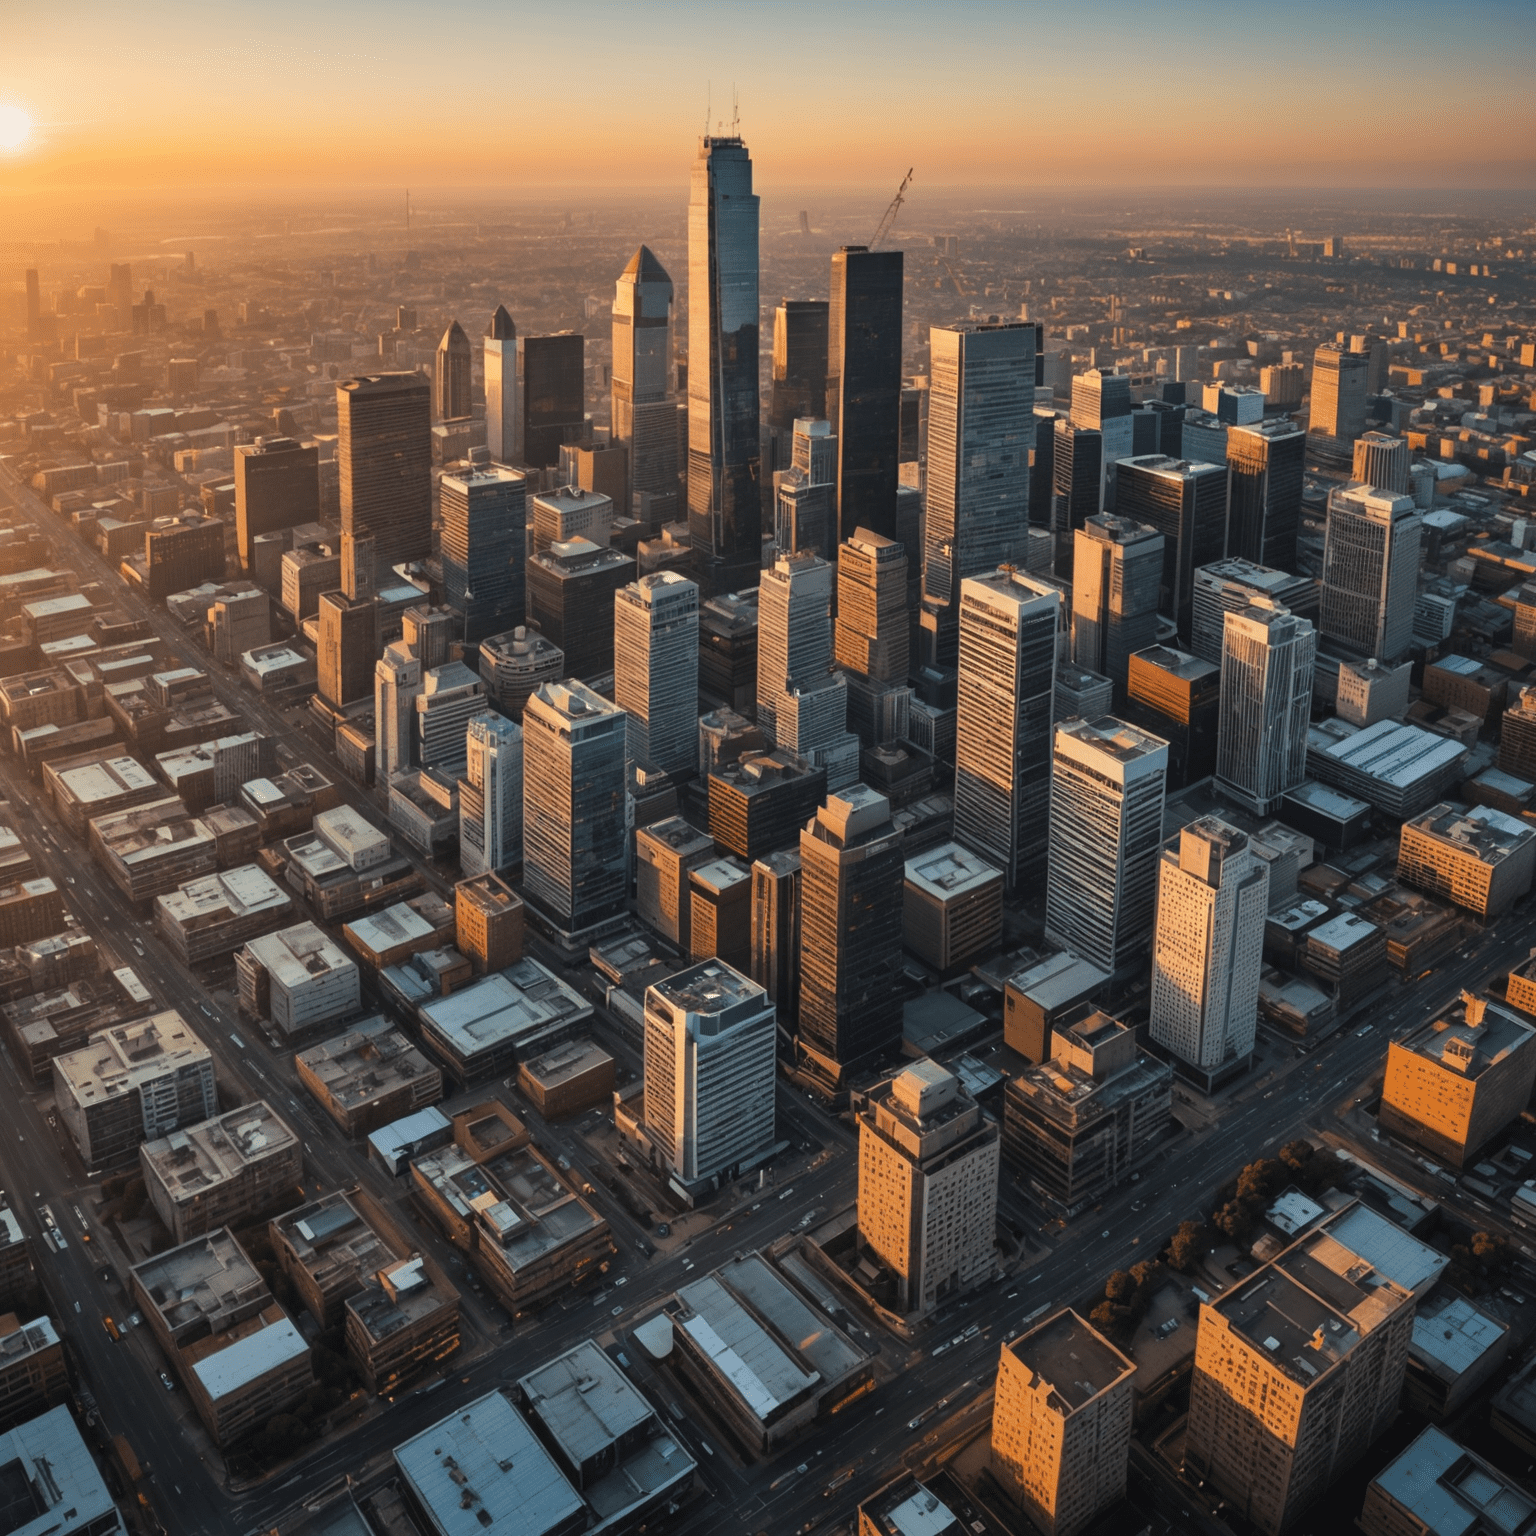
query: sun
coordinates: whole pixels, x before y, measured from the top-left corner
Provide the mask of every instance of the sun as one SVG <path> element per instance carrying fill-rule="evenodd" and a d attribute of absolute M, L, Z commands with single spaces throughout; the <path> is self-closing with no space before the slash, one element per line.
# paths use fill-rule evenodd
<path fill-rule="evenodd" d="M 0 151 L 14 151 L 19 149 L 28 141 L 33 125 L 30 116 L 23 108 L 12 104 L 0 103 Z"/>

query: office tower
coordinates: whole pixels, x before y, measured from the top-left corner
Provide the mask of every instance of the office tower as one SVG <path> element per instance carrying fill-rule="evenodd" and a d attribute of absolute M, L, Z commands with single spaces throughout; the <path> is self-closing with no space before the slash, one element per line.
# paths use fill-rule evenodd
<path fill-rule="evenodd" d="M 224 523 L 219 520 L 190 513 L 157 519 L 145 531 L 143 593 L 152 602 L 161 603 L 170 595 L 188 590 L 205 582 L 221 582 L 225 574 Z"/>
<path fill-rule="evenodd" d="M 1259 386 L 1270 405 L 1289 412 L 1301 404 L 1305 388 L 1305 367 L 1300 361 L 1266 366 L 1259 371 Z"/>
<path fill-rule="evenodd" d="M 1043 581 L 1017 570 L 1005 569 L 988 576 L 967 578 L 961 585 L 958 708 L 955 751 L 954 838 L 1001 869 L 1009 891 L 1038 878 L 1044 867 L 1050 785 L 1051 721 L 1061 594 Z"/>
<path fill-rule="evenodd" d="M 626 896 L 625 757 L 625 713 L 574 678 L 542 685 L 528 701 L 523 714 L 524 776 L 523 852 L 525 897 L 563 932 L 579 932 L 622 912 Z"/>
<path fill-rule="evenodd" d="M 36 269 L 27 269 L 25 273 L 26 311 L 27 335 L 34 338 L 40 335 L 42 327 L 42 317 L 39 275 Z"/>
<path fill-rule="evenodd" d="M 763 988 L 717 957 L 692 966 L 647 988 L 645 999 L 643 1117 L 652 1140 L 671 1173 L 682 1184 L 695 1189 L 718 1186 L 767 1156 L 775 1141 L 776 1031 L 774 1007 Z"/>
<path fill-rule="evenodd" d="M 828 300 L 786 300 L 776 308 L 768 429 L 774 456 L 769 466 L 772 471 L 787 470 L 791 461 L 791 444 L 798 420 L 820 420 L 826 416 L 829 308 Z"/>
<path fill-rule="evenodd" d="M 1289 791 L 1299 786 L 1306 777 L 1306 757 L 1316 645 L 1314 626 L 1264 597 L 1256 597 L 1250 607 L 1226 615 L 1220 692 L 1221 706 L 1216 777 L 1222 788 L 1260 815 L 1268 815 Z"/>
<path fill-rule="evenodd" d="M 800 901 L 801 859 L 796 848 L 764 854 L 752 864 L 752 898 L 751 975 L 774 1004 L 779 1020 L 792 1029 L 797 1018 L 800 968 Z"/>
<path fill-rule="evenodd" d="M 923 1314 L 991 1279 L 995 1269 L 996 1213 L 1000 1156 L 997 1124 L 986 1117 L 957 1076 L 932 1060 L 923 1058 L 870 1089 L 859 1115 L 858 1235 L 876 1263 L 888 1271 L 894 1284 L 893 1310 L 904 1315 Z"/>
<path fill-rule="evenodd" d="M 1305 434 L 1288 418 L 1276 418 L 1228 428 L 1225 460 L 1230 474 L 1226 555 L 1287 571 L 1295 569 L 1305 454 Z"/>
<path fill-rule="evenodd" d="M 1094 510 L 1117 509 L 1117 474 L 1119 462 L 1135 454 L 1129 375 L 1094 368 L 1073 378 L 1070 420 L 1075 427 L 1099 432 L 1102 440 L 1101 475 L 1098 506 Z"/>
<path fill-rule="evenodd" d="M 907 557 L 902 544 L 860 527 L 838 550 L 838 615 L 834 630 L 834 657 L 848 679 L 849 724 L 865 745 L 874 746 L 906 737 L 910 691 L 905 685 L 909 667 L 909 616 L 907 606 Z"/>
<path fill-rule="evenodd" d="M 350 379 L 337 384 L 340 507 L 342 534 L 371 539 L 377 570 L 384 574 L 400 563 L 425 559 L 432 553 L 431 434 L 431 391 L 427 379 L 416 373 L 391 373 Z"/>
<path fill-rule="evenodd" d="M 1156 644 L 1158 631 L 1158 606 L 1163 567 L 1164 535 L 1127 517 L 1104 514 L 1089 517 L 1074 538 L 1071 628 L 1072 663 L 1110 678 L 1117 707 L 1124 702 L 1130 654 Z"/>
<path fill-rule="evenodd" d="M 133 301 L 133 290 L 130 263 L 110 263 L 106 298 L 117 310 L 117 329 L 122 329 L 130 318 Z"/>
<path fill-rule="evenodd" d="M 1365 429 L 1369 359 L 1364 355 L 1348 351 L 1338 343 L 1323 343 L 1314 352 L 1308 434 L 1316 450 L 1329 451 L 1340 458 L 1350 452 L 1349 446 Z"/>
<path fill-rule="evenodd" d="M 617 280 L 613 315 L 612 442 L 627 449 L 629 487 L 634 494 L 651 497 L 645 519 L 647 527 L 655 530 L 676 517 L 678 506 L 677 405 L 671 390 L 672 349 L 671 342 L 672 280 L 652 252 L 642 244 Z M 633 503 L 625 498 L 620 509 L 628 516 Z"/>
<path fill-rule="evenodd" d="M 1195 572 L 1192 626 L 1189 648 L 1196 656 L 1219 666 L 1222 660 L 1226 614 L 1247 608 L 1260 596 L 1316 624 L 1319 604 L 1319 586 L 1314 579 L 1233 557 L 1202 567 Z"/>
<path fill-rule="evenodd" d="M 1200 1307 L 1185 1449 L 1185 1472 L 1210 1484 L 1252 1528 L 1272 1536 L 1294 1527 L 1299 1516 L 1396 1419 L 1414 1327 L 1416 1275 L 1398 1279 L 1393 1271 L 1422 1263 L 1438 1274 L 1437 1255 L 1357 1203 L 1350 1203 L 1251 1275 Z"/>
<path fill-rule="evenodd" d="M 465 876 L 475 876 L 502 869 L 521 860 L 524 789 L 523 736 L 520 726 L 500 715 L 487 712 L 473 716 L 466 725 L 466 772 L 460 787 L 460 862 Z"/>
<path fill-rule="evenodd" d="M 353 600 L 341 592 L 326 592 L 319 597 L 317 618 L 318 638 L 318 692 L 324 702 L 338 709 L 372 696 L 375 663 L 378 656 L 377 633 L 377 604 L 372 598 Z"/>
<path fill-rule="evenodd" d="M 535 468 L 552 468 L 559 463 L 561 446 L 582 441 L 586 433 L 584 402 L 584 335 L 564 331 L 555 335 L 516 337 L 517 387 L 521 421 L 517 443 L 520 464 Z"/>
<path fill-rule="evenodd" d="M 1033 412 L 1034 431 L 1030 457 L 1029 521 L 1033 527 L 1049 529 L 1052 523 L 1052 497 L 1054 486 L 1054 451 L 1056 422 L 1063 419 L 1049 407 L 1036 405 Z"/>
<path fill-rule="evenodd" d="M 690 777 L 696 767 L 698 704 L 698 589 L 695 583 L 674 571 L 649 574 L 618 590 L 614 602 L 614 701 L 627 712 L 627 754 L 630 762 L 680 777 Z"/>
<path fill-rule="evenodd" d="M 755 594 L 726 594 L 717 596 L 702 604 L 700 619 L 700 692 L 708 699 L 735 711 L 754 709 L 758 660 L 759 612 Z"/>
<path fill-rule="evenodd" d="M 750 966 L 751 873 L 747 865 L 729 853 L 706 860 L 689 871 L 690 941 L 689 953 L 692 961 L 718 959 L 740 971 Z"/>
<path fill-rule="evenodd" d="M 808 552 L 830 557 L 837 544 L 835 508 L 838 441 L 827 421 L 798 417 L 793 423 L 789 465 L 774 473 L 774 542 L 780 553 Z"/>
<path fill-rule="evenodd" d="M 416 760 L 422 768 L 456 769 L 464 765 L 466 754 L 466 733 L 470 719 L 486 710 L 484 686 L 479 677 L 461 662 L 453 661 L 434 668 L 423 667 L 421 689 L 414 699 L 416 738 Z"/>
<path fill-rule="evenodd" d="M 1265 399 L 1262 390 L 1250 385 L 1235 385 L 1218 381 L 1202 387 L 1202 408 L 1226 426 L 1260 422 L 1264 417 Z"/>
<path fill-rule="evenodd" d="M 901 1012 L 892 1006 L 890 990 L 901 952 L 901 902 L 904 874 L 903 836 L 891 821 L 888 800 L 861 784 L 830 795 L 800 836 L 800 1002 L 798 1044 L 807 1066 L 834 1084 L 900 1045 Z"/>
<path fill-rule="evenodd" d="M 903 254 L 900 250 L 872 251 L 862 246 L 845 246 L 832 256 L 826 382 L 826 413 L 838 438 L 837 483 L 837 534 L 844 540 L 862 526 L 888 537 L 895 536 L 895 503 L 900 442 Z"/>
<path fill-rule="evenodd" d="M 554 543 L 583 538 L 603 548 L 610 543 L 614 504 L 608 495 L 586 491 L 576 486 L 568 485 L 560 489 L 539 493 L 532 498 L 530 522 L 532 526 L 531 553 L 536 556 L 546 553 Z"/>
<path fill-rule="evenodd" d="M 825 682 L 833 659 L 831 611 L 833 567 L 823 558 L 810 554 L 780 555 L 772 567 L 762 572 L 758 602 L 757 719 L 766 732 L 775 733 L 779 702 L 795 683 L 808 690 Z"/>
<path fill-rule="evenodd" d="M 525 612 L 526 479 L 522 473 L 494 464 L 443 474 L 440 480 L 441 550 L 445 602 L 462 616 L 463 639 L 468 646 L 523 622 Z"/>
<path fill-rule="evenodd" d="M 1139 414 L 1156 418 L 1157 443 L 1145 451 L 1163 453 L 1176 458 L 1182 454 L 1182 429 L 1188 408 L 1186 404 L 1162 399 L 1155 399 L 1146 402 L 1133 413 L 1133 421 Z"/>
<path fill-rule="evenodd" d="M 341 591 L 351 600 L 361 602 L 375 598 L 377 591 L 378 565 L 375 542 L 369 534 L 350 534 L 344 532 L 341 539 L 340 572 Z"/>
<path fill-rule="evenodd" d="M 1112 974 L 1145 956 L 1151 940 L 1168 754 L 1167 743 L 1109 715 L 1093 721 L 1073 720 L 1055 726 L 1050 794 L 1049 865 L 1046 892 L 1046 936 L 1052 941 Z"/>
<path fill-rule="evenodd" d="M 1191 634 L 1194 570 L 1223 557 L 1227 522 L 1227 470 L 1225 464 L 1192 463 L 1158 454 L 1122 460 L 1116 504 L 1119 513 L 1150 526 L 1164 536 L 1161 611 L 1174 620 L 1182 639 Z"/>
<path fill-rule="evenodd" d="M 923 564 L 923 600 L 936 616 L 942 655 L 922 660 L 953 666 L 962 582 L 1006 564 L 1024 565 L 1030 500 L 1030 451 L 1034 442 L 1034 328 L 1026 322 L 986 323 L 966 322 L 930 329 L 930 394 Z"/>
<path fill-rule="evenodd" d="M 518 436 L 521 423 L 518 395 L 516 326 L 504 304 L 498 304 L 485 333 L 483 359 L 486 412 L 487 447 L 493 462 L 508 465 L 519 461 L 521 449 Z"/>
<path fill-rule="evenodd" d="M 511 631 L 482 640 L 479 654 L 479 670 L 493 701 L 502 713 L 513 719 L 521 719 L 526 700 L 542 683 L 559 680 L 565 673 L 563 652 L 537 631 L 520 625 Z"/>
<path fill-rule="evenodd" d="M 1411 646 L 1423 521 L 1410 497 L 1351 484 L 1329 492 L 1319 622 L 1320 634 L 1358 655 L 1389 664 L 1404 656 Z"/>
<path fill-rule="evenodd" d="M 547 552 L 530 560 L 526 568 L 528 620 L 564 653 L 568 674 L 595 683 L 612 676 L 614 660 L 614 605 L 616 592 L 635 577 L 635 562 L 618 548 L 598 547 L 589 540 L 580 538 L 553 544 Z"/>
<path fill-rule="evenodd" d="M 994 1476 L 1023 1516 L 1047 1536 L 1074 1536 L 1125 1496 L 1134 1398 L 1135 1365 L 1077 1313 L 1065 1308 L 1002 1346 L 994 1396 L 991 1467 Z"/>
<path fill-rule="evenodd" d="M 452 660 L 452 647 L 459 638 L 460 617 L 454 609 L 421 603 L 405 609 L 401 616 L 402 638 L 422 664 L 424 671 L 444 666 Z"/>
<path fill-rule="evenodd" d="M 1246 834 L 1211 815 L 1184 826 L 1176 847 L 1164 848 L 1159 865 L 1150 1013 L 1150 1037 L 1190 1068 L 1209 1090 L 1221 1076 L 1246 1065 L 1254 1046 L 1269 890 L 1269 866 L 1250 849 Z"/>
<path fill-rule="evenodd" d="M 422 687 L 422 663 L 406 642 L 396 641 L 387 646 L 375 665 L 374 697 L 375 709 L 375 779 L 381 785 L 387 785 L 391 775 L 404 771 L 418 761 L 415 725 L 415 700 Z"/>
<path fill-rule="evenodd" d="M 251 569 L 251 542 L 259 535 L 320 521 L 319 447 L 303 445 L 286 437 L 258 437 L 253 444 L 235 446 L 234 467 L 237 542 L 242 568 Z"/>
<path fill-rule="evenodd" d="M 468 338 L 456 318 L 450 324 L 439 343 L 434 360 L 433 391 L 434 412 L 439 421 L 467 420 L 471 415 L 472 354 Z"/>
<path fill-rule="evenodd" d="M 1215 773 L 1220 714 L 1220 667 L 1184 651 L 1155 645 L 1132 655 L 1129 660 L 1125 704 L 1120 715 L 1129 723 L 1167 741 L 1169 748 L 1168 789 L 1182 789 Z"/>
<path fill-rule="evenodd" d="M 689 213 L 689 325 L 687 502 L 691 537 L 702 594 L 708 597 L 753 586 L 760 563 L 761 510 L 758 257 L 760 200 L 752 193 L 752 162 L 739 136 L 702 138 L 693 168 Z"/>
<path fill-rule="evenodd" d="M 1410 453 L 1407 440 L 1386 432 L 1368 431 L 1354 442 L 1352 480 L 1375 490 L 1395 495 L 1409 494 Z"/>
<path fill-rule="evenodd" d="M 1056 417 L 1053 428 L 1051 513 L 1050 524 L 1056 537 L 1057 558 L 1056 569 L 1059 574 L 1070 575 L 1070 561 L 1074 553 L 1074 534 L 1088 519 L 1100 511 L 1104 446 L 1102 435 L 1095 429 L 1079 427 L 1064 417 Z"/>

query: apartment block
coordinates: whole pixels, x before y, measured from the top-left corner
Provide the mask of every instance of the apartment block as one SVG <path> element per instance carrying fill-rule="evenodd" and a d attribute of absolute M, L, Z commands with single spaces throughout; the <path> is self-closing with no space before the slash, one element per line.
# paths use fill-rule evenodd
<path fill-rule="evenodd" d="M 301 1082 L 347 1136 L 357 1138 L 442 1099 L 444 1081 L 440 1069 L 389 1019 L 377 1015 L 358 1024 L 337 1037 L 296 1054 L 294 1061 Z"/>
<path fill-rule="evenodd" d="M 1536 829 L 1527 821 L 1482 804 L 1469 811 L 1444 801 L 1419 817 L 1402 824 L 1397 875 L 1404 882 L 1486 918 L 1500 916 L 1530 891 L 1536 871 Z"/>
<path fill-rule="evenodd" d="M 293 901 L 257 864 L 249 864 L 194 880 L 154 900 L 156 930 L 184 966 L 191 967 L 230 954 L 252 939 L 279 927 L 293 912 Z"/>
<path fill-rule="evenodd" d="M 235 956 L 241 1006 L 258 1017 L 269 1018 L 285 1038 L 292 1040 L 359 1011 L 361 1004 L 358 966 L 315 924 L 307 922 L 250 940 Z"/>
<path fill-rule="evenodd" d="M 459 882 L 454 889 L 455 947 L 471 961 L 477 975 L 503 969 L 522 959 L 524 912 L 522 900 L 506 883 L 493 873 L 486 873 Z"/>

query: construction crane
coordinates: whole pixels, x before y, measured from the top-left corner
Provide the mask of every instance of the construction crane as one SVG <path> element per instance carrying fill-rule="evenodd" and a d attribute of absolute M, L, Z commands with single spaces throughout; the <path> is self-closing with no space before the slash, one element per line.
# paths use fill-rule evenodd
<path fill-rule="evenodd" d="M 905 193 L 913 179 L 913 169 L 909 168 L 868 246 L 869 250 L 873 251 L 877 249 L 889 233 L 891 228 L 904 201 Z"/>

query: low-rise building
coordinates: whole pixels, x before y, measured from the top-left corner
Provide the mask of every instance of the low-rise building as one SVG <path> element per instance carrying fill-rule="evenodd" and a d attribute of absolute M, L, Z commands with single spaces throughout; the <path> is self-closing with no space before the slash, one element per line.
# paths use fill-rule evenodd
<path fill-rule="evenodd" d="M 1510 1326 L 1480 1311 L 1464 1297 L 1446 1291 L 1423 1300 L 1415 1317 L 1405 1384 L 1405 1400 L 1412 1408 L 1436 1422 L 1442 1422 L 1466 1405 L 1476 1391 L 1503 1365 L 1509 1350 Z"/>
<path fill-rule="evenodd" d="M 1388 979 L 1387 935 L 1376 925 L 1355 912 L 1344 911 L 1308 930 L 1300 956 L 1303 967 L 1332 994 L 1337 1012 L 1346 1015 Z"/>
<path fill-rule="evenodd" d="M 135 1159 L 140 1144 L 210 1118 L 218 1108 L 212 1054 L 177 1011 L 169 1009 L 132 1023 L 115 1026 L 94 1035 L 84 1048 L 56 1057 L 52 1067 L 57 1114 L 67 1128 L 87 1169 L 115 1167 Z"/>
<path fill-rule="evenodd" d="M 455 910 L 434 893 L 427 892 L 353 920 L 343 926 L 343 934 L 349 944 L 367 964 L 378 970 L 401 963 L 414 954 L 453 945 L 456 933 Z"/>
<path fill-rule="evenodd" d="M 360 1007 L 359 967 L 315 924 L 306 922 L 251 940 L 236 954 L 236 969 L 241 1006 L 255 1016 L 268 1018 L 290 1041 L 357 1012 Z"/>
<path fill-rule="evenodd" d="M 65 914 L 61 891 L 51 878 L 44 876 L 0 888 L 0 946 L 16 947 L 57 934 L 65 925 Z"/>
<path fill-rule="evenodd" d="M 298 1053 L 294 1059 L 300 1080 L 346 1135 L 356 1138 L 438 1101 L 443 1095 L 443 1074 L 391 1020 L 377 1015 L 358 1024 L 336 1038 Z"/>
<path fill-rule="evenodd" d="M 507 968 L 522 958 L 524 906 L 520 897 L 492 871 L 459 882 L 455 888 L 455 928 L 457 949 L 470 960 L 477 975 Z"/>
<path fill-rule="evenodd" d="M 903 910 L 903 942 L 913 954 L 942 973 L 965 966 L 998 944 L 1002 931 L 1003 872 L 958 843 L 950 842 L 906 861 Z"/>
<path fill-rule="evenodd" d="M 592 1005 L 540 963 L 526 958 L 506 970 L 493 973 L 450 995 L 425 1005 L 417 1011 L 424 1045 L 457 1084 L 465 1086 L 509 1073 L 526 1057 L 538 1055 L 580 1031 L 593 1015 Z"/>
<path fill-rule="evenodd" d="M 1007 1046 L 1036 1064 L 1050 1060 L 1053 1028 L 1060 1020 L 1073 1018 L 1110 984 L 1109 973 L 1068 951 L 1059 951 L 1008 978 L 1004 991 L 1004 1038 Z"/>
<path fill-rule="evenodd" d="M 857 1536 L 963 1536 L 965 1528 L 960 1520 L 933 1491 L 908 1471 L 859 1505 Z"/>
<path fill-rule="evenodd" d="M 0 1009 L 8 1034 L 12 1056 L 22 1074 L 39 1087 L 50 1081 L 53 1059 L 85 1044 L 93 1034 L 146 1014 L 153 1007 L 152 998 L 132 970 L 123 967 L 120 972 L 94 977 L 81 977 L 63 986 L 12 1001 Z"/>
<path fill-rule="evenodd" d="M 616 1081 L 614 1058 L 588 1038 L 580 1038 L 566 1042 L 535 1058 L 523 1061 L 519 1067 L 518 1086 L 544 1120 L 558 1120 L 610 1102 Z"/>
<path fill-rule="evenodd" d="M 303 1182 L 302 1151 L 299 1138 L 265 1101 L 257 1101 L 140 1145 L 139 1162 L 150 1204 L 178 1243 L 223 1226 L 240 1227 L 289 1200 Z"/>
<path fill-rule="evenodd" d="M 60 1338 L 51 1320 L 45 1315 L 23 1324 L 13 1311 L 0 1315 L 0 1426 L 10 1427 L 64 1401 L 70 1393 L 69 1373 Z"/>
<path fill-rule="evenodd" d="M 68 1406 L 61 1404 L 0 1434 L 0 1465 L 19 1486 L 14 1522 L 6 1536 L 124 1536 L 125 1527 L 112 1496 Z"/>
<path fill-rule="evenodd" d="M 368 1148 L 370 1157 L 384 1167 L 392 1177 L 398 1177 L 407 1172 L 411 1160 L 426 1153 L 447 1145 L 453 1140 L 453 1122 L 436 1107 L 428 1107 L 389 1123 L 368 1135 Z"/>
<path fill-rule="evenodd" d="M 232 953 L 254 938 L 280 927 L 293 913 L 293 900 L 257 865 L 249 864 L 197 879 L 154 899 L 156 929 L 183 965 L 191 967 Z"/>
<path fill-rule="evenodd" d="M 1431 1424 L 1369 1484 L 1357 1525 L 1364 1536 L 1512 1536 L 1536 1528 L 1536 1500 L 1514 1479 Z"/>
<path fill-rule="evenodd" d="M 238 1443 L 299 1401 L 314 1383 L 309 1346 L 268 1289 L 257 1268 L 227 1229 L 220 1229 L 144 1260 L 130 1269 L 130 1291 L 165 1354 L 170 1358 L 208 1432 L 222 1448 Z"/>
<path fill-rule="evenodd" d="M 168 795 L 125 810 L 92 819 L 89 824 L 89 847 L 95 860 L 130 901 L 147 901 L 192 880 L 213 873 L 218 866 L 217 840 L 205 823 L 189 814 L 180 796 Z"/>
<path fill-rule="evenodd" d="M 1484 917 L 1499 917 L 1530 891 L 1536 871 L 1536 826 L 1484 804 L 1468 811 L 1444 801 L 1420 817 L 1402 824 L 1397 875 L 1404 881 Z"/>
<path fill-rule="evenodd" d="M 5 1203 L 0 1203 L 0 1305 L 10 1309 L 31 1301 L 35 1293 L 35 1284 L 28 1240 L 14 1212 Z"/>

